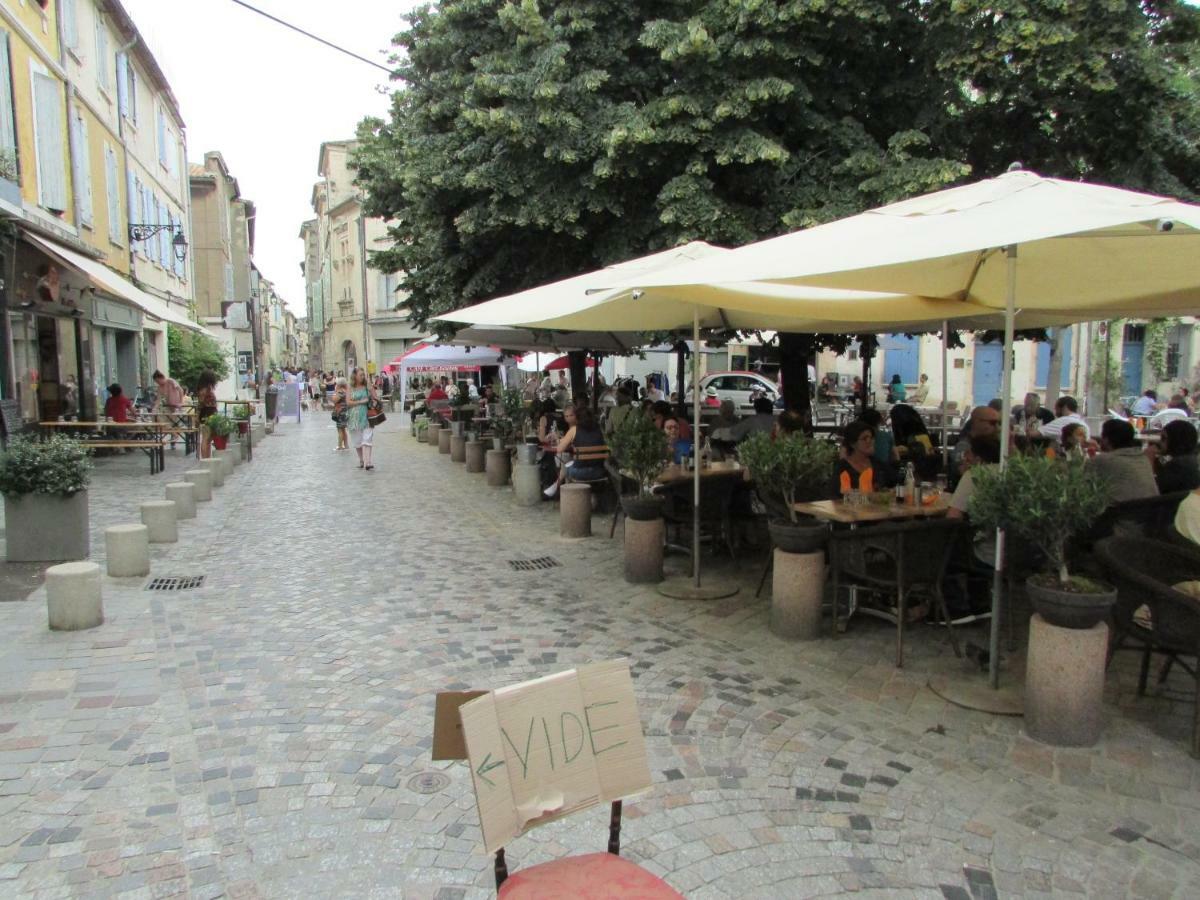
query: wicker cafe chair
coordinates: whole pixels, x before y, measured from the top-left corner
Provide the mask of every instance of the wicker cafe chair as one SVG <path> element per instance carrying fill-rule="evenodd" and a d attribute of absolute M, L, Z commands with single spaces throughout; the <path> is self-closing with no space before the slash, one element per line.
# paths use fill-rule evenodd
<path fill-rule="evenodd" d="M 833 588 L 835 631 L 840 587 L 849 584 L 897 595 L 896 616 L 880 614 L 896 624 L 896 667 L 903 667 L 903 644 L 908 595 L 918 588 L 929 594 L 938 615 L 946 626 L 951 644 L 956 656 L 962 656 L 945 603 L 941 586 L 949 563 L 955 553 L 962 553 L 968 529 L 961 520 L 931 519 L 921 521 L 863 527 L 833 532 L 829 546 Z"/>
<path fill-rule="evenodd" d="M 1113 632 L 1110 638 L 1109 659 L 1128 644 L 1142 653 L 1137 694 L 1144 695 L 1152 653 L 1164 655 L 1166 660 L 1158 680 L 1160 684 L 1166 679 L 1172 664 L 1177 662 L 1196 682 L 1190 755 L 1200 758 L 1200 682 L 1196 661 L 1200 653 L 1200 600 L 1172 587 L 1182 582 L 1200 580 L 1200 550 L 1144 538 L 1111 537 L 1098 542 L 1094 551 L 1106 575 L 1117 588 L 1118 598 L 1111 617 Z M 1143 605 L 1150 609 L 1149 623 L 1137 617 L 1137 612 Z M 1184 658 L 1193 659 L 1190 666 Z"/>

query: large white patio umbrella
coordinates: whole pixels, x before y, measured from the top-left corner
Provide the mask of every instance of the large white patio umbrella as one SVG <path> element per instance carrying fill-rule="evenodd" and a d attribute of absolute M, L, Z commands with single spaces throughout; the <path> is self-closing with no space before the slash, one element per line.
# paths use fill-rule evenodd
<path fill-rule="evenodd" d="M 825 225 L 740 248 L 714 262 L 700 261 L 624 283 L 624 295 L 679 300 L 709 298 L 724 287 L 736 295 L 749 282 L 787 286 L 815 285 L 829 288 L 900 291 L 1005 312 L 1002 433 L 1010 431 L 1013 330 L 1019 311 L 1024 325 L 1040 315 L 1068 317 L 1077 321 L 1129 315 L 1143 317 L 1195 311 L 1200 305 L 1200 207 L 1164 198 L 1099 185 L 1050 179 L 1019 170 L 991 179 L 927 195 Z M 992 687 L 998 686 L 998 590 L 994 590 L 990 662 Z M 997 587 L 1003 558 L 1003 532 L 997 533 Z M 1007 441 L 1001 441 L 1002 465 L 1007 455 Z"/>
<path fill-rule="evenodd" d="M 469 324 L 482 334 L 495 325 L 532 329 L 607 331 L 612 328 L 634 331 L 680 331 L 690 326 L 693 340 L 698 347 L 700 328 L 813 332 L 834 331 L 923 330 L 938 326 L 948 318 L 988 318 L 990 310 L 978 305 L 895 294 L 781 285 L 722 285 L 706 294 L 702 289 L 677 298 L 672 291 L 656 292 L 652 299 L 619 286 L 655 276 L 667 277 L 674 269 L 704 261 L 716 266 L 735 253 L 695 241 L 687 245 L 469 307 L 436 318 L 445 321 Z M 661 589 L 672 596 L 715 597 L 734 592 L 720 587 L 708 588 L 700 584 L 699 525 L 700 472 L 694 472 L 693 579 L 689 588 L 668 584 Z M 698 358 L 694 353 L 692 374 L 694 433 L 700 435 L 700 416 Z"/>

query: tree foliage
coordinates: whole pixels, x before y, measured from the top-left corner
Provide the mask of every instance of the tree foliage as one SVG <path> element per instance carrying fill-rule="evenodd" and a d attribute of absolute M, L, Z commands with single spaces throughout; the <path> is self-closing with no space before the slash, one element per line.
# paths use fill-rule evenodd
<path fill-rule="evenodd" d="M 225 379 L 231 372 L 230 352 L 205 334 L 197 334 L 168 324 L 168 347 L 169 375 L 190 391 L 195 392 L 200 374 L 207 369 L 213 371 L 219 381 Z"/>
<path fill-rule="evenodd" d="M 962 180 L 999 174 L 1015 159 L 1043 174 L 1095 180 L 1192 198 L 1200 189 L 1200 114 L 1194 73 L 1197 10 L 1171 0 L 576 0 L 446 0 L 417 10 L 396 40 L 398 88 L 388 120 L 364 120 L 355 162 L 370 214 L 388 218 L 394 247 L 374 254 L 373 264 L 403 276 L 415 320 L 694 239 L 734 246 L 826 221 Z"/>

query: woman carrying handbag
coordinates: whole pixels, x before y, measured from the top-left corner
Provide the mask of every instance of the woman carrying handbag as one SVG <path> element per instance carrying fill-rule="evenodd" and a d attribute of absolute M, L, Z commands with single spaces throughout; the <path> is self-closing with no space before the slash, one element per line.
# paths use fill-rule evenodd
<path fill-rule="evenodd" d="M 369 406 L 378 404 L 377 396 L 370 387 L 365 370 L 360 368 L 353 370 L 350 395 L 348 402 L 348 427 L 360 460 L 359 467 L 369 471 L 373 471 L 372 453 L 373 429 L 368 412 Z"/>

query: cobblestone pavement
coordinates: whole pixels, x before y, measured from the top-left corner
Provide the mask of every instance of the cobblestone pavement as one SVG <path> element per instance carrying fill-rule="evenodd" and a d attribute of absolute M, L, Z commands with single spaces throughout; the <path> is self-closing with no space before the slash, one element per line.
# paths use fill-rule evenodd
<path fill-rule="evenodd" d="M 153 548 L 154 575 L 206 575 L 202 588 L 169 594 L 145 591 L 146 579 L 105 579 L 106 624 L 90 632 L 47 631 L 42 589 L 0 611 L 0 897 L 490 897 L 490 859 L 483 854 L 468 771 L 429 760 L 433 694 L 441 689 L 500 686 L 595 659 L 628 656 L 633 664 L 655 788 L 627 806 L 623 852 L 692 897 L 791 898 L 847 892 L 894 897 L 1093 896 L 1200 897 L 1200 767 L 1186 755 L 1187 677 L 1175 675 L 1151 697 L 1134 697 L 1135 662 L 1122 653 L 1110 674 L 1105 738 L 1092 750 L 1055 750 L 1023 737 L 1020 719 L 985 716 L 945 704 L 923 685 L 932 672 L 965 673 L 934 628 L 914 628 L 904 671 L 892 666 L 893 632 L 882 623 L 856 619 L 841 640 L 791 644 L 768 634 L 765 601 L 752 598 L 760 561 L 730 573 L 752 586 L 732 599 L 709 605 L 670 600 L 622 580 L 620 539 L 609 541 L 607 517 L 597 516 L 590 540 L 561 540 L 552 504 L 529 510 L 390 423 L 377 435 L 377 471 L 358 471 L 353 454 L 333 453 L 334 434 L 319 416 L 269 438 L 182 530 L 181 544 Z M 92 494 L 95 559 L 103 560 L 102 526 L 136 519 L 137 500 L 159 496 L 168 476 L 151 478 L 139 460 L 101 460 Z M 607 810 L 593 810 L 533 831 L 509 848 L 512 868 L 604 847 Z M 516 572 L 508 561 L 543 557 L 560 565 Z"/>

